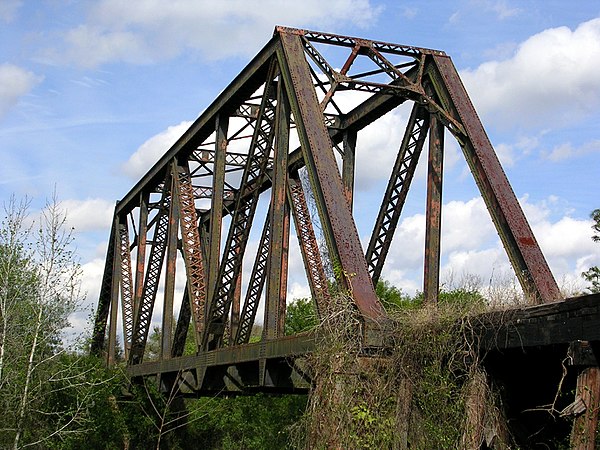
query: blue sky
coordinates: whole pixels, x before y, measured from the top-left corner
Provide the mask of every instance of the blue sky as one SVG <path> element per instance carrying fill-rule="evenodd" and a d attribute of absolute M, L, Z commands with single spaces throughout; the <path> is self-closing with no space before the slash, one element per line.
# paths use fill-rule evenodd
<path fill-rule="evenodd" d="M 0 199 L 4 201 L 12 194 L 31 197 L 34 212 L 56 190 L 75 228 L 90 304 L 96 301 L 112 208 L 144 173 L 270 38 L 276 24 L 444 50 L 453 58 L 559 284 L 568 290 L 582 289 L 580 272 L 600 262 L 600 246 L 591 242 L 590 211 L 600 206 L 600 4 L 596 0 L 560 1 L 515 1 L 475 0 L 443 1 L 314 0 L 296 1 L 156 1 L 0 0 Z M 474 273 L 485 283 L 510 279 L 510 270 L 499 241 L 456 144 L 448 136 L 444 198 L 443 273 L 447 280 Z M 385 117 L 380 128 L 368 129 L 359 140 L 359 168 L 355 211 L 361 236 L 367 241 L 385 183 L 380 168 L 389 166 L 403 130 L 400 120 L 407 115 L 401 110 Z M 422 166 L 414 185 L 414 202 L 408 203 L 383 276 L 409 293 L 419 289 L 422 266 L 423 202 L 417 201 L 425 183 Z M 291 277 L 290 296 L 306 295 L 307 289 Z M 291 267 L 301 267 L 298 259 Z"/>

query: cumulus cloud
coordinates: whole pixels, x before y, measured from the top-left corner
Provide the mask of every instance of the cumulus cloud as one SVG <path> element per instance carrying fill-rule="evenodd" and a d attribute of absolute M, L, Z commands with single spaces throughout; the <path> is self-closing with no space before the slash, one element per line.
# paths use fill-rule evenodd
<path fill-rule="evenodd" d="M 583 115 L 597 111 L 600 94 L 600 17 L 581 24 L 574 30 L 564 27 L 548 29 L 529 38 L 521 43 L 510 58 L 485 62 L 475 69 L 468 69 L 461 71 L 461 76 L 470 93 L 478 110 L 485 118 L 498 124 L 513 126 L 519 124 L 540 125 L 550 118 L 555 122 L 563 121 L 570 122 Z"/>
<path fill-rule="evenodd" d="M 16 105 L 20 98 L 30 92 L 34 86 L 42 81 L 42 77 L 38 76 L 33 73 L 15 65 L 9 64 L 2 64 L 0 67 L 0 119 L 7 113 L 9 109 Z"/>
<path fill-rule="evenodd" d="M 143 143 L 122 167 L 124 173 L 134 179 L 138 179 L 147 172 L 190 126 L 193 122 L 189 121 L 184 121 L 176 125 L 170 126 L 165 130 L 151 137 Z"/>
<path fill-rule="evenodd" d="M 507 274 L 513 274 L 508 258 L 481 198 L 477 197 L 467 201 L 451 201 L 443 205 L 442 236 L 442 274 L 474 275 L 484 282 L 500 283 Z M 600 261 L 600 247 L 591 241 L 591 220 L 563 216 L 555 220 L 551 219 L 551 208 L 560 201 L 553 197 L 537 204 L 529 203 L 525 196 L 520 201 L 536 238 L 559 285 L 571 292 L 583 290 L 580 273 Z M 425 228 L 425 217 L 421 213 L 404 218 L 398 226 L 383 272 L 383 277 L 409 293 L 422 289 L 422 282 Z"/>
<path fill-rule="evenodd" d="M 308 25 L 318 27 L 331 28 L 341 24 L 368 25 L 375 21 L 381 9 L 372 5 L 369 0 L 333 0 L 326 2 L 307 0 L 300 2 L 271 0 L 263 1 L 245 1 L 239 0 L 223 2 L 180 0 L 163 3 L 150 0 L 142 0 L 134 3 L 115 0 L 102 0 L 91 9 L 88 22 L 68 31 L 65 37 L 68 50 L 67 57 L 79 64 L 91 67 L 116 61 L 135 63 L 150 62 L 173 57 L 187 50 L 196 51 L 209 58 L 216 59 L 232 56 L 250 56 L 267 40 L 273 29 L 274 24 L 293 24 L 300 27 Z"/>
<path fill-rule="evenodd" d="M 113 215 L 115 203 L 102 199 L 94 198 L 96 199 L 76 200 L 64 200 L 60 202 L 60 205 L 66 213 L 68 225 L 74 228 L 78 232 L 109 229 Z"/>
<path fill-rule="evenodd" d="M 593 153 L 600 153 L 600 140 L 594 140 L 585 143 L 579 146 L 573 146 L 573 144 L 569 142 L 564 143 L 555 147 L 550 151 L 542 152 L 542 157 L 554 162 L 560 162 L 569 159 Z"/>

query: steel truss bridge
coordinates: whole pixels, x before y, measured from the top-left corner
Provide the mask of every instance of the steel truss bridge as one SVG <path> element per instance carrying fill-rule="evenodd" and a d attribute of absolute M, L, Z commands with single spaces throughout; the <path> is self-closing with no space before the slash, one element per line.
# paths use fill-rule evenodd
<path fill-rule="evenodd" d="M 156 376 L 185 394 L 208 395 L 213 393 L 266 391 L 299 392 L 311 384 L 300 357 L 315 348 L 312 334 L 284 335 L 290 254 L 299 251 L 317 313 L 322 314 L 330 301 L 331 265 L 335 266 L 336 282 L 352 292 L 353 302 L 363 321 L 365 347 L 381 344 L 380 326 L 387 316 L 373 289 L 382 272 L 421 153 L 427 161 L 426 227 L 423 286 L 425 301 L 436 302 L 439 290 L 440 244 L 444 142 L 446 129 L 459 144 L 524 292 L 540 307 L 523 310 L 519 320 L 492 344 L 518 348 L 526 334 L 536 346 L 600 338 L 598 295 L 565 302 L 457 72 L 449 56 L 442 51 L 277 26 L 271 40 L 122 200 L 115 206 L 91 349 L 114 365 L 118 343 L 123 343 L 127 369 L 131 377 Z M 411 109 L 366 251 L 361 244 L 353 210 L 356 153 L 361 150 L 361 131 L 404 103 Z M 155 316 L 160 322 L 160 347 L 157 359 L 145 361 L 148 337 Z M 551 316 L 554 323 L 566 324 L 560 333 L 543 331 L 537 318 Z M 262 316 L 262 334 L 257 342 L 249 342 L 256 318 Z M 296 234 L 298 245 L 289 240 Z"/>

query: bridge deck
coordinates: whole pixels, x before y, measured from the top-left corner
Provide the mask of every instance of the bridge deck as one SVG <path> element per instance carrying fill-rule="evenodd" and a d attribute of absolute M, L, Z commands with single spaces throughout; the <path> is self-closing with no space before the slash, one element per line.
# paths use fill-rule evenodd
<path fill-rule="evenodd" d="M 259 391 L 275 393 L 288 392 L 304 392 L 310 387 L 310 377 L 305 368 L 304 357 L 314 350 L 318 339 L 311 332 L 257 343 L 226 347 L 193 355 L 128 366 L 128 373 L 133 377 L 160 375 L 173 377 L 180 372 L 180 388 L 184 394 L 207 395 L 234 393 L 253 393 Z M 494 359 L 507 359 L 504 363 L 510 365 L 514 352 L 506 353 L 505 358 L 501 356 L 505 350 L 526 350 L 535 347 L 567 346 L 576 341 L 600 342 L 600 293 L 567 299 L 554 303 L 497 311 L 478 316 L 475 325 L 481 351 L 486 354 L 495 353 Z M 385 331 L 381 330 L 381 340 L 385 341 Z"/>

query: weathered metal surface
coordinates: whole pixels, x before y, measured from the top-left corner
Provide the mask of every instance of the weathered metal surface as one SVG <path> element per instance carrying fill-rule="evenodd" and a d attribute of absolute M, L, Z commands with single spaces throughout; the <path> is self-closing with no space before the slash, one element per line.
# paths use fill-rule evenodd
<path fill-rule="evenodd" d="M 430 124 L 429 145 L 429 158 L 427 182 L 426 217 L 425 249 L 424 264 L 424 302 L 429 303 L 436 303 L 438 299 L 440 270 L 441 244 L 442 189 L 443 175 L 443 160 L 444 126 L 432 115 Z"/>
<path fill-rule="evenodd" d="M 187 277 L 187 286 L 196 336 L 196 344 L 200 345 L 204 329 L 205 320 L 206 288 L 203 251 L 202 252 L 194 198 L 189 170 L 187 163 L 174 162 L 172 174 L 174 184 L 173 201 L 177 201 L 181 233 L 181 239 Z"/>
<path fill-rule="evenodd" d="M 270 241 L 267 265 L 267 285 L 265 303 L 265 313 L 263 321 L 263 336 L 267 339 L 273 339 L 284 335 L 284 323 L 286 304 L 288 269 L 290 210 L 287 200 L 289 138 L 290 126 L 290 106 L 280 83 L 277 90 L 277 108 L 275 118 L 275 127 L 274 162 L 272 174 L 272 184 L 270 206 Z"/>
<path fill-rule="evenodd" d="M 312 298 L 315 305 L 318 317 L 322 317 L 330 300 L 328 281 L 326 277 L 320 252 L 302 186 L 301 182 L 298 178 L 296 172 L 290 176 L 289 185 L 289 199 L 292 206 L 295 227 L 308 280 Z"/>
<path fill-rule="evenodd" d="M 288 277 L 289 231 L 293 220 L 310 290 L 320 315 L 329 301 L 329 284 L 313 226 L 321 226 L 337 281 L 351 293 L 364 322 L 364 346 L 385 344 L 385 336 L 378 324 L 386 315 L 373 289 L 380 278 L 425 139 L 430 134 L 431 167 L 427 208 L 424 289 L 427 298 L 435 298 L 439 289 L 440 225 L 443 131 L 447 128 L 459 141 L 524 290 L 543 301 L 556 300 L 558 289 L 450 59 L 441 51 L 316 32 L 278 27 L 271 41 L 117 205 L 107 255 L 92 346 L 94 353 L 103 351 L 108 327 L 108 362 L 115 363 L 119 299 L 126 343 L 131 335 L 128 369 L 134 376 L 157 375 L 176 381 L 182 392 L 216 393 L 263 389 L 286 391 L 309 386 L 299 356 L 311 351 L 314 341 L 306 336 L 283 337 Z M 360 192 L 355 192 L 356 155 L 361 151 L 361 130 L 405 102 L 414 103 L 366 253 L 362 247 L 351 208 Z M 142 362 L 155 301 L 163 318 L 160 361 Z M 269 204 L 256 255 L 245 254 L 252 232 L 255 213 L 266 213 L 265 197 Z M 248 344 L 261 298 L 265 298 L 264 333 L 260 343 Z M 319 216 L 311 218 L 298 171 L 306 171 Z M 196 355 L 182 356 L 192 318 L 196 337 Z M 567 317 L 565 336 L 594 337 L 592 329 L 570 333 L 575 318 Z M 538 330 L 531 323 L 521 330 L 521 322 L 510 322 L 535 343 Z M 348 108 L 342 96 L 348 91 L 361 91 L 361 101 Z M 174 334 L 171 320 L 179 292 L 184 291 Z M 297 133 L 301 147 L 289 151 L 290 133 Z M 501 329 L 508 345 L 516 345 L 511 329 Z M 176 270 L 184 266 L 186 286 L 178 285 Z M 253 269 L 244 294 L 242 276 L 250 265 Z M 131 272 L 131 252 L 136 252 L 135 281 Z M 133 223 L 134 241 L 129 242 L 128 220 Z M 343 156 L 339 167 L 333 150 L 335 145 Z M 487 345 L 490 337 L 482 333 L 482 345 Z M 335 46 L 337 51 L 329 52 L 323 46 Z M 342 56 L 337 62 L 329 59 L 331 55 Z M 166 259 L 167 274 L 160 276 Z M 223 230 L 227 236 L 221 253 Z M 181 368 L 183 379 L 175 376 Z"/>
<path fill-rule="evenodd" d="M 258 201 L 259 191 L 255 189 L 247 200 L 239 196 L 232 214 L 232 218 L 219 271 L 219 286 L 211 300 L 202 344 L 205 349 L 214 348 L 220 345 L 227 325 L 227 318 L 236 287 L 247 242 Z M 273 101 L 273 85 L 272 81 L 275 77 L 276 65 L 272 61 L 266 77 L 260 112 L 250 146 L 247 164 L 242 175 L 241 186 L 250 185 L 265 174 L 267 164 L 274 136 L 275 105 Z"/>
<path fill-rule="evenodd" d="M 130 251 L 129 232 L 127 220 L 127 216 L 120 218 L 118 225 L 119 245 L 119 254 L 118 252 L 120 271 L 121 301 L 124 333 L 124 337 L 123 341 L 124 345 L 125 355 L 128 355 L 129 350 L 131 343 L 131 339 L 133 332 L 133 286 L 131 268 L 131 260 Z"/>
<path fill-rule="evenodd" d="M 165 181 L 160 205 L 154 228 L 153 242 L 151 247 L 144 285 L 140 302 L 135 315 L 131 349 L 129 357 L 129 364 L 137 364 L 142 361 L 149 330 L 151 318 L 158 289 L 159 280 L 162 269 L 166 247 L 168 232 L 169 215 L 168 213 L 171 201 L 171 194 L 169 186 L 169 178 Z"/>
<path fill-rule="evenodd" d="M 248 287 L 244 304 L 241 314 L 239 327 L 233 342 L 234 345 L 248 343 L 249 341 L 259 304 L 265 282 L 267 270 L 267 261 L 270 245 L 270 237 L 271 215 L 270 211 L 268 211 L 259 244 L 257 254 L 249 281 Z"/>

